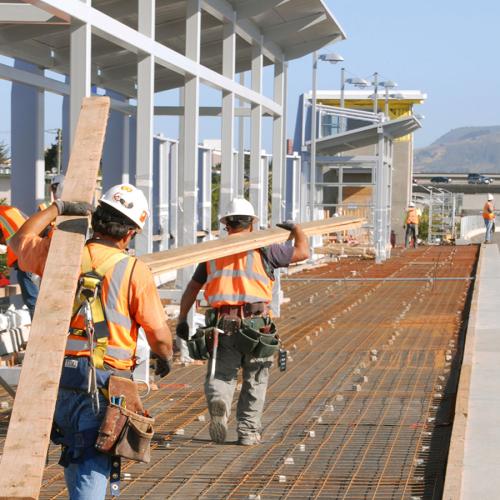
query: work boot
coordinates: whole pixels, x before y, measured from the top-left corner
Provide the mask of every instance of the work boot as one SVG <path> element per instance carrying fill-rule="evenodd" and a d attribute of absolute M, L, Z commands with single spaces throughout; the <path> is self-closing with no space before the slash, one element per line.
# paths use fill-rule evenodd
<path fill-rule="evenodd" d="M 260 444 L 261 440 L 261 437 L 259 433 L 252 433 L 254 434 L 244 435 L 240 435 L 238 439 L 238 444 L 240 445 L 247 446 L 251 446 Z"/>
<path fill-rule="evenodd" d="M 212 440 L 216 443 L 222 444 L 226 441 L 227 427 L 227 417 L 226 406 L 224 402 L 220 400 L 214 400 L 209 405 L 209 412 L 211 416 L 211 419 L 209 427 L 209 433 Z"/>

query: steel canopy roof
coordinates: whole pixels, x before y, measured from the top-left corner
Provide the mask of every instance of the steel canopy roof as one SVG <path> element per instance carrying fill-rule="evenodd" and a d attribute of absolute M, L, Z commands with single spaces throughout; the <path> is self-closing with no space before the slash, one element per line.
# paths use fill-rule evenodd
<path fill-rule="evenodd" d="M 376 144 L 379 138 L 379 133 L 383 133 L 387 137 L 391 139 L 397 139 L 413 132 L 421 127 L 420 123 L 414 116 L 410 116 L 378 124 L 375 124 L 359 128 L 339 134 L 329 136 L 316 140 L 316 150 L 318 154 L 327 155 L 334 155 L 341 152 Z"/>
<path fill-rule="evenodd" d="M 250 23 L 262 33 L 264 46 L 275 48 L 288 60 L 300 57 L 331 43 L 345 38 L 344 32 L 322 0 L 224 0 L 225 5 L 230 4 L 236 11 L 238 23 Z M 65 74 L 69 74 L 70 52 L 70 26 L 66 24 L 0 24 L 0 54 L 20 58 L 39 66 Z M 92 37 L 92 83 L 119 92 L 128 97 L 136 97 L 137 55 L 97 36 Z M 156 41 L 184 55 L 185 45 L 185 22 L 186 0 L 156 0 Z M 223 22 L 203 10 L 202 14 L 201 53 L 201 64 L 221 73 L 222 65 Z M 137 0 L 92 0 L 92 7 L 135 29 L 138 23 Z M 182 76 L 157 65 L 155 79 L 155 92 L 181 87 L 185 81 Z M 236 72 L 250 70 L 252 46 L 238 35 L 236 50 Z M 264 64 L 272 64 L 271 60 L 264 56 Z"/>

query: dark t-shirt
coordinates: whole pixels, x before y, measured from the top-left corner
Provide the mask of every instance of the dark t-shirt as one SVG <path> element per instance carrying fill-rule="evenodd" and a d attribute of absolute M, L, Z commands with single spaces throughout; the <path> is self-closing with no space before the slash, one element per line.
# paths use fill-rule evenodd
<path fill-rule="evenodd" d="M 270 266 L 273 270 L 282 267 L 288 267 L 292 258 L 294 247 L 290 244 L 273 244 L 266 248 L 267 252 L 267 259 Z M 200 263 L 197 267 L 192 277 L 193 280 L 202 285 L 206 283 L 207 279 L 207 268 L 206 263 Z"/>

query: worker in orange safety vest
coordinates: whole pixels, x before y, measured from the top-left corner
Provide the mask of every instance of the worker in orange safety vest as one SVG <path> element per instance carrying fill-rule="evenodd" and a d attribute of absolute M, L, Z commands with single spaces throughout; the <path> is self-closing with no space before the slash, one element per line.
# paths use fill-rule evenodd
<path fill-rule="evenodd" d="M 206 359 L 211 356 L 205 386 L 205 393 L 211 418 L 209 429 L 211 439 L 218 444 L 226 441 L 228 417 L 230 413 L 239 370 L 242 369 L 243 384 L 239 396 L 236 414 L 238 439 L 239 445 L 254 445 L 259 443 L 261 438 L 261 420 L 273 354 L 279 350 L 279 343 L 269 309 L 274 281 L 274 270 L 310 257 L 308 239 L 298 224 L 288 222 L 277 225 L 290 231 L 295 244 L 272 245 L 266 248 L 247 251 L 209 261 L 198 265 L 181 298 L 179 320 L 176 331 L 178 336 L 187 341 L 191 357 L 195 359 Z M 230 238 L 238 234 L 251 232 L 257 219 L 252 205 L 244 198 L 235 198 L 230 203 L 220 221 L 227 231 Z M 186 317 L 203 285 L 206 300 L 210 307 L 206 314 L 206 328 L 199 329 L 191 338 Z"/>
<path fill-rule="evenodd" d="M 485 225 L 486 232 L 485 233 L 485 239 L 484 243 L 490 243 L 492 238 L 492 233 L 494 233 L 495 220 L 495 216 L 494 197 L 492 194 L 488 194 L 486 203 L 484 205 L 482 214 Z"/>
<path fill-rule="evenodd" d="M 413 245 L 415 249 L 417 246 L 417 239 L 419 219 L 419 214 L 414 202 L 410 202 L 406 213 L 405 226 L 405 249 L 409 246 L 411 240 L 413 240 Z"/>
<path fill-rule="evenodd" d="M 29 311 L 31 318 L 33 318 L 36 302 L 39 291 L 38 285 L 36 284 L 34 275 L 19 268 L 17 256 L 12 249 L 10 243 L 11 239 L 25 222 L 26 218 L 18 209 L 12 206 L 4 205 L 0 205 L 0 244 L 7 246 L 7 266 L 15 273 L 21 289 L 21 293 L 24 303 Z"/>
<path fill-rule="evenodd" d="M 109 189 L 99 200 L 99 205 L 92 215 L 93 236 L 84 247 L 80 279 L 68 336 L 54 417 L 53 441 L 63 446 L 60 464 L 64 466 L 66 482 L 71 500 L 105 499 L 110 473 L 112 493 L 118 488 L 116 481 L 119 476 L 119 460 L 96 450 L 95 446 L 99 429 L 109 403 L 106 390 L 111 375 L 130 379 L 136 362 L 136 350 L 139 326 L 143 328 L 148 342 L 157 358 L 156 375 L 163 377 L 170 372 L 172 353 L 172 338 L 152 274 L 146 264 L 125 252 L 130 242 L 142 229 L 149 214 L 147 200 L 142 192 L 130 184 L 120 184 Z M 50 243 L 50 237 L 41 237 L 40 233 L 59 215 L 90 215 L 91 206 L 85 203 L 64 201 L 58 198 L 50 207 L 33 215 L 13 237 L 11 243 L 22 267 L 38 274 L 43 274 Z"/>

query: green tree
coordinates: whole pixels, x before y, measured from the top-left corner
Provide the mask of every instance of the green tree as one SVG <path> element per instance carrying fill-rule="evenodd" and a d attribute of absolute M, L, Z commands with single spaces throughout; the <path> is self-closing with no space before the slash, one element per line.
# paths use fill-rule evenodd
<path fill-rule="evenodd" d="M 45 171 L 51 172 L 57 170 L 58 147 L 57 142 L 55 142 L 45 149 L 44 158 L 45 156 Z"/>

